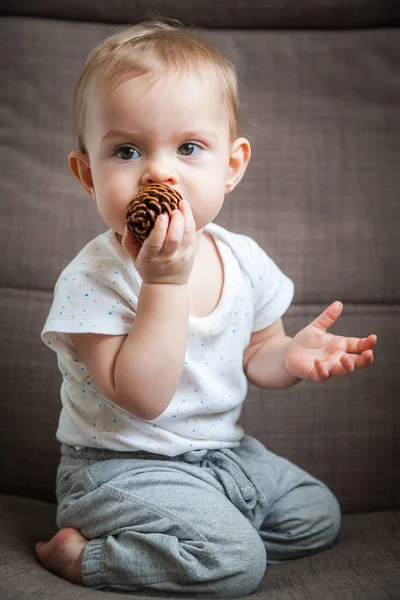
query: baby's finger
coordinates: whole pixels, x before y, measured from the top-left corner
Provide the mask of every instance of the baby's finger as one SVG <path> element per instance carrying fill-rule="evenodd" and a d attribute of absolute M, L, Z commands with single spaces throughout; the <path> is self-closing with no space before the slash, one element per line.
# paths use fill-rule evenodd
<path fill-rule="evenodd" d="M 136 260 L 141 248 L 141 244 L 133 234 L 129 230 L 126 225 L 125 228 L 121 243 L 124 249 L 129 255 L 131 257 Z"/>
<path fill-rule="evenodd" d="M 163 246 L 168 226 L 169 219 L 167 215 L 163 213 L 157 217 L 154 226 L 145 242 L 144 241 L 143 247 L 149 259 L 152 259 L 158 256 Z"/>
<path fill-rule="evenodd" d="M 312 372 L 313 378 L 312 376 L 312 380 L 317 381 L 323 381 L 329 378 L 330 376 L 329 371 L 323 361 L 319 359 L 315 359 L 314 364 L 314 368 Z"/>
<path fill-rule="evenodd" d="M 311 325 L 324 332 L 328 330 L 339 317 L 343 309 L 343 305 L 340 301 L 336 301 L 326 308 L 317 318 L 312 321 Z"/>
<path fill-rule="evenodd" d="M 342 355 L 340 359 L 341 365 L 341 373 L 339 374 L 346 375 L 347 375 L 354 371 L 355 367 L 355 361 L 349 355 L 345 354 L 343 355 Z"/>
<path fill-rule="evenodd" d="M 371 350 L 367 350 L 363 352 L 362 352 L 361 356 L 358 357 L 355 363 L 355 368 L 358 369 L 362 369 L 368 367 L 373 362 L 374 358 L 373 351 Z"/>
<path fill-rule="evenodd" d="M 163 250 L 163 254 L 173 254 L 178 249 L 181 244 L 183 235 L 184 227 L 184 219 L 182 213 L 178 210 L 173 210 L 171 216 L 169 226 L 166 238 L 164 243 Z"/>
<path fill-rule="evenodd" d="M 337 359 L 333 364 L 325 364 L 317 358 L 316 361 L 316 365 L 319 370 L 324 376 L 326 378 L 334 376 L 346 376 L 350 374 L 354 369 L 354 361 L 349 355 L 343 354 L 338 361 Z M 320 361 L 321 365 L 318 364 Z"/>
<path fill-rule="evenodd" d="M 377 337 L 374 333 L 365 338 L 361 338 L 351 337 L 346 338 L 347 345 L 346 350 L 351 353 L 359 353 L 365 351 L 363 350 L 372 349 L 376 345 L 377 341 Z"/>
<path fill-rule="evenodd" d="M 180 201 L 179 207 L 183 214 L 184 218 L 184 233 L 182 243 L 185 247 L 193 243 L 193 239 L 196 234 L 196 225 L 190 205 L 186 200 Z"/>

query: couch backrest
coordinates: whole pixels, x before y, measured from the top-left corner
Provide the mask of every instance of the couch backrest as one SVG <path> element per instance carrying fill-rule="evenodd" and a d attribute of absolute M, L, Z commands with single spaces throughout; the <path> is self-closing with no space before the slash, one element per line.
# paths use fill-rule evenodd
<path fill-rule="evenodd" d="M 371 27 L 394 27 L 400 25 L 400 4 L 394 0 L 306 0 L 298 0 L 291 2 L 284 0 L 237 0 L 233 3 L 225 0 L 184 0 L 165 0 L 150 3 L 146 0 L 87 0 L 83 3 L 78 0 L 54 0 L 50 3 L 46 0 L 6 0 L 3 9 L 4 14 L 43 18 L 106 23 L 130 23 L 143 21 L 154 15 L 160 14 L 179 20 L 185 24 L 208 29 L 352 29 Z"/>
<path fill-rule="evenodd" d="M 379 337 L 375 363 L 368 371 L 320 384 L 303 383 L 292 389 L 276 392 L 261 391 L 251 385 L 241 418 L 242 425 L 272 450 L 293 460 L 333 487 L 345 510 L 369 510 L 400 505 L 397 459 L 399 455 L 399 348 L 398 335 L 400 291 L 399 269 L 400 187 L 400 51 L 397 28 L 348 30 L 245 30 L 255 15 L 244 3 L 214 2 L 209 4 L 210 29 L 203 29 L 200 34 L 214 43 L 237 64 L 243 108 L 242 129 L 252 143 L 253 157 L 241 185 L 228 197 L 216 222 L 229 229 L 253 236 L 295 283 L 295 299 L 284 320 L 288 334 L 293 336 L 336 298 L 344 302 L 344 313 L 332 332 L 361 337 L 375 331 Z M 54 285 L 62 269 L 90 239 L 106 229 L 92 203 L 68 170 L 67 155 L 76 145 L 69 111 L 73 86 L 88 52 L 100 40 L 127 25 L 66 20 L 78 15 L 59 3 L 36 2 L 28 18 L 26 3 L 14 1 L 7 6 L 17 14 L 0 18 L 0 177 L 2 258 L 0 299 L 2 320 L 0 338 L 1 394 L 0 491 L 53 500 L 55 472 L 60 452 L 55 433 L 59 414 L 61 377 L 55 355 L 39 340 L 51 302 Z M 115 12 L 109 13 L 110 2 L 80 3 L 83 18 L 98 13 L 111 21 L 124 6 L 127 22 L 134 22 L 135 14 L 127 9 L 134 4 L 144 18 L 145 3 L 115 3 Z M 162 2 L 164 16 L 178 17 L 182 5 L 198 10 L 199 3 Z M 347 2 L 346 7 L 370 6 L 370 16 L 383 2 Z M 269 19 L 278 5 L 261 2 Z M 327 10 L 335 2 L 318 3 Z"/>

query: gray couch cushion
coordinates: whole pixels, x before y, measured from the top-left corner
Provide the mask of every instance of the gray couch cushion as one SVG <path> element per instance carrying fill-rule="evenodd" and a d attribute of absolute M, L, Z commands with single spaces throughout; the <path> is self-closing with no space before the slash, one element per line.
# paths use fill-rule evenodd
<path fill-rule="evenodd" d="M 7 14 L 85 21 L 113 23 L 139 22 L 155 15 L 167 16 L 180 20 L 185 24 L 212 29 L 216 28 L 265 29 L 296 28 L 310 29 L 314 28 L 329 29 L 393 26 L 400 23 L 400 6 L 393 0 L 324 0 L 298 0 L 291 2 L 284 0 L 238 0 L 228 4 L 223 0 L 187 0 L 180 2 L 173 0 L 166 0 L 150 3 L 146 0 L 87 0 L 83 3 L 79 0 L 54 0 L 50 3 L 46 0 L 11 0 L 6 0 L 3 11 Z"/>
<path fill-rule="evenodd" d="M 330 549 L 319 554 L 278 565 L 268 565 L 264 579 L 254 594 L 247 597 L 253 600 L 316 600 L 393 600 L 400 597 L 400 512 L 385 511 L 374 513 L 345 516 L 338 540 Z M 5 600 L 30 600 L 35 597 L 44 600 L 86 600 L 94 599 L 107 600 L 121 598 L 121 594 L 111 592 L 90 590 L 69 583 L 45 570 L 36 558 L 33 547 L 37 541 L 48 538 L 57 530 L 54 522 L 55 505 L 39 501 L 0 495 L 0 599 Z M 125 594 L 126 597 L 175 597 L 155 591 L 146 591 L 141 594 Z"/>
<path fill-rule="evenodd" d="M 398 30 L 347 32 L 206 31 L 202 34 L 218 44 L 238 65 L 243 113 L 243 130 L 252 139 L 253 155 L 247 174 L 238 189 L 228 196 L 216 223 L 254 237 L 295 282 L 295 301 L 284 320 L 289 334 L 294 334 L 337 297 L 345 303 L 344 314 L 334 331 L 353 336 L 376 332 L 380 338 L 375 363 L 368 371 L 318 385 L 303 383 L 296 388 L 273 393 L 251 388 L 241 420 L 246 429 L 274 451 L 294 461 L 332 487 L 345 510 L 371 510 L 400 507 L 400 490 L 396 458 L 399 454 L 399 411 L 398 338 L 394 329 L 399 318 L 400 282 L 398 277 L 400 209 L 399 202 L 400 103 Z M 105 229 L 93 203 L 69 172 L 66 156 L 75 145 L 70 114 L 71 90 L 88 52 L 95 43 L 119 28 L 109 25 L 9 17 L 0 20 L 0 68 L 4 74 L 0 88 L 0 172 L 2 261 L 0 267 L 2 325 L 0 339 L 2 395 L 0 413 L 3 434 L 0 440 L 0 487 L 3 491 L 54 500 L 54 476 L 59 454 L 54 434 L 60 409 L 59 389 L 61 382 L 55 355 L 39 340 L 58 275 L 84 244 Z"/>
<path fill-rule="evenodd" d="M 344 511 L 375 510 L 400 506 L 400 485 L 398 476 L 399 438 L 396 434 L 399 419 L 398 406 L 399 388 L 397 354 L 393 332 L 393 319 L 398 318 L 400 310 L 389 307 L 350 304 L 342 318 L 341 330 L 366 330 L 372 322 L 380 338 L 379 354 L 373 367 L 366 372 L 316 385 L 304 382 L 291 390 L 266 393 L 252 386 L 245 402 L 241 422 L 247 432 L 255 436 L 271 450 L 292 460 L 328 484 L 337 495 Z M 2 491 L 54 501 L 55 474 L 59 458 L 59 444 L 55 438 L 60 406 L 61 379 L 58 375 L 56 356 L 39 340 L 40 329 L 45 319 L 51 297 L 51 292 L 36 290 L 3 290 L 0 294 L 0 312 L 4 317 L 0 333 L 0 343 L 3 353 L 1 364 L 3 395 L 0 404 L 0 420 L 3 425 L 0 441 L 0 483 Z M 312 306 L 296 305 L 290 310 L 285 320 L 288 332 L 293 334 L 307 323 L 322 307 L 321 303 Z M 24 338 L 23 346 L 17 341 Z"/>
<path fill-rule="evenodd" d="M 398 231 L 400 220 L 398 155 L 400 151 L 399 80 L 400 47 L 397 29 L 351 32 L 312 32 L 206 31 L 201 34 L 219 46 L 238 65 L 242 106 L 242 132 L 250 138 L 254 153 L 243 181 L 227 198 L 216 222 L 235 231 L 252 235 L 295 282 L 295 303 L 329 302 L 338 295 L 344 302 L 384 304 L 400 302 L 400 280 L 394 267 L 400 262 Z M 0 267 L 1 282 L 8 287 L 52 290 L 60 271 L 91 238 L 106 229 L 91 198 L 85 194 L 68 169 L 68 152 L 76 146 L 70 112 L 72 88 L 89 50 L 103 38 L 121 28 L 116 26 L 4 17 L 0 21 L 0 64 L 4 83 L 0 88 L 0 141 L 2 212 L 1 235 L 6 253 Z"/>

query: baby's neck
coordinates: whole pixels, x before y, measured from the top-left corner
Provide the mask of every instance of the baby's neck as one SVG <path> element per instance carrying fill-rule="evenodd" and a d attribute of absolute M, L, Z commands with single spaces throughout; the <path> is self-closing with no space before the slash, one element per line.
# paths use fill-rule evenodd
<path fill-rule="evenodd" d="M 199 255 L 200 249 L 205 239 L 204 228 L 196 232 L 196 257 Z"/>
<path fill-rule="evenodd" d="M 190 279 L 193 280 L 204 277 L 204 271 L 210 263 L 216 251 L 212 237 L 202 229 L 196 233 L 197 240 L 196 241 L 196 254 Z"/>

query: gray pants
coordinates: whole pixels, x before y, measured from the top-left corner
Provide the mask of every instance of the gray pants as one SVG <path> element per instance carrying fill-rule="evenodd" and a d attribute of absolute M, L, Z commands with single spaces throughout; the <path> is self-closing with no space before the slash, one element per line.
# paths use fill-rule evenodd
<path fill-rule="evenodd" d="M 80 451 L 63 444 L 61 448 L 62 455 L 57 475 L 58 527 L 75 527 L 89 540 L 83 554 L 83 580 L 85 586 L 100 589 L 134 591 L 152 589 L 213 598 L 234 598 L 248 595 L 255 590 L 263 577 L 267 563 L 275 563 L 303 556 L 328 547 L 336 538 L 340 525 L 340 510 L 337 500 L 325 485 L 288 461 L 270 452 L 256 438 L 246 435 L 238 448 L 217 450 L 196 450 L 174 457 L 163 456 L 142 452 L 118 452 L 85 448 Z"/>

